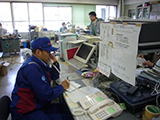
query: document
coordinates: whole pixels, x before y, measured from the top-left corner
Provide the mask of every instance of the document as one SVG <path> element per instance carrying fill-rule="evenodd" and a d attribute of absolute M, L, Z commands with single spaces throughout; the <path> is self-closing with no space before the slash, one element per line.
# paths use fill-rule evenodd
<path fill-rule="evenodd" d="M 113 37 L 112 31 L 113 29 L 113 25 L 109 23 L 102 23 L 100 26 L 100 32 L 101 30 L 100 35 L 100 39 L 104 42 L 110 42 L 108 41 L 112 42 L 113 40 L 112 36 Z"/>
<path fill-rule="evenodd" d="M 113 28 L 113 47 L 117 49 L 127 51 L 133 54 L 137 55 L 138 46 L 139 34 L 141 29 L 142 28 L 134 25 L 128 25 L 116 24 L 118 25 L 114 25 Z"/>
<path fill-rule="evenodd" d="M 118 50 L 116 49 L 112 49 L 112 70 L 113 74 L 114 74 L 118 77 L 127 82 L 133 85 L 135 85 L 136 69 L 136 55 L 123 51 Z"/>
<path fill-rule="evenodd" d="M 137 58 L 137 65 L 138 65 L 142 66 L 143 64 L 146 60 L 144 58 L 138 57 Z"/>
<path fill-rule="evenodd" d="M 71 92 L 80 87 L 81 85 L 77 83 L 73 82 L 75 81 L 70 81 L 70 87 L 66 90 L 70 92 Z"/>
<path fill-rule="evenodd" d="M 100 42 L 99 53 L 99 59 L 98 63 L 97 70 L 102 73 L 108 77 L 110 76 L 111 69 L 112 55 L 112 45 L 109 43 Z"/>

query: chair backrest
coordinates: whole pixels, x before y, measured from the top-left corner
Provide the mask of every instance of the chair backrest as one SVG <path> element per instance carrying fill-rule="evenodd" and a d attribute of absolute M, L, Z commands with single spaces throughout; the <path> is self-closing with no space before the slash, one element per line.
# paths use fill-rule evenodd
<path fill-rule="evenodd" d="M 10 105 L 11 101 L 9 97 L 7 96 L 1 96 L 0 99 L 0 120 L 7 120 L 8 117 L 10 112 Z"/>

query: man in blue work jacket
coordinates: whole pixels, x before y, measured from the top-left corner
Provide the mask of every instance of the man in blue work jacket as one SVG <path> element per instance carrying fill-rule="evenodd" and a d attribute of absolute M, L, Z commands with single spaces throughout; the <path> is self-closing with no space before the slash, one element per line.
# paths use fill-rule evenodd
<path fill-rule="evenodd" d="M 63 21 L 62 26 L 59 31 L 61 32 L 65 32 L 66 29 L 67 31 L 67 28 L 65 22 L 64 23 Z"/>
<path fill-rule="evenodd" d="M 50 41 L 50 39 L 46 37 L 42 37 L 44 38 L 39 38 L 34 40 L 31 45 L 32 49 L 32 54 L 33 54 L 21 67 L 18 72 L 15 85 L 12 94 L 12 99 L 10 107 L 11 114 L 13 120 L 65 120 L 67 117 L 67 120 L 72 119 L 72 116 L 68 114 L 67 108 L 63 104 L 57 103 L 52 104 L 50 103 L 52 99 L 56 98 L 63 93 L 64 89 L 70 88 L 69 87 L 69 83 L 65 80 L 59 85 L 55 87 L 51 87 L 51 79 L 55 81 L 58 77 L 59 79 L 59 74 L 56 69 L 52 66 L 51 68 L 46 64 L 52 59 L 54 63 L 53 63 L 59 70 L 59 64 L 56 60 L 55 56 L 49 53 L 53 51 L 57 50 L 57 48 L 52 47 Z"/>
<path fill-rule="evenodd" d="M 97 26 L 98 28 L 97 24 L 99 24 L 99 28 L 98 29 L 100 29 L 100 22 L 105 21 L 103 19 L 99 18 L 99 20 L 96 16 L 96 14 L 93 10 L 93 12 L 90 12 L 89 15 L 91 22 L 89 26 L 90 28 L 90 34 L 95 36 L 99 35 L 97 34 Z M 99 30 L 99 32 L 100 32 L 100 31 Z"/>

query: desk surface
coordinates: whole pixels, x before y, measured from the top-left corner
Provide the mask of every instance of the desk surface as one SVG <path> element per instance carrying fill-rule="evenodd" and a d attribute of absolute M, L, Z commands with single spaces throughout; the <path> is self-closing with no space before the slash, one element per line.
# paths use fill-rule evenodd
<path fill-rule="evenodd" d="M 129 118 L 131 120 L 140 120 L 138 119 L 132 114 L 128 111 L 126 110 L 127 111 L 123 111 L 121 115 L 117 117 L 113 118 L 110 118 L 110 120 L 124 120 Z M 72 111 L 76 108 L 82 108 L 80 104 L 78 103 L 73 103 L 70 98 L 66 95 L 66 93 L 63 94 L 65 100 L 67 104 L 69 109 L 70 109 L 70 110 L 72 114 Z M 69 72 L 70 69 L 70 73 L 76 72 L 76 71 L 73 67 L 69 65 L 68 65 L 65 61 L 61 67 L 61 69 L 62 73 L 67 74 L 66 72 Z M 79 78 L 81 79 L 74 80 L 75 82 L 81 85 L 81 87 L 85 87 L 86 86 L 82 81 L 82 79 L 86 79 L 82 77 Z M 82 119 L 87 116 L 84 115 L 82 116 L 78 116 L 80 117 L 74 116 L 74 118 L 76 120 Z M 89 116 L 88 114 L 87 117 L 88 115 L 87 119 L 84 120 L 92 120 Z M 77 73 L 77 79 L 80 75 Z"/>
<path fill-rule="evenodd" d="M 58 35 L 62 36 L 66 36 L 75 35 L 75 33 L 61 33 Z"/>

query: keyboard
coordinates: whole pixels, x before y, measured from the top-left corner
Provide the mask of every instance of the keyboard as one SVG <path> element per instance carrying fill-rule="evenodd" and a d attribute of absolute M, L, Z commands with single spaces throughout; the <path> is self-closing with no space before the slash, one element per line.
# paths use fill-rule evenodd
<path fill-rule="evenodd" d="M 88 67 L 88 65 L 83 63 L 79 61 L 74 58 L 71 59 L 67 61 L 67 62 L 77 69 L 79 70 L 84 67 Z"/>

